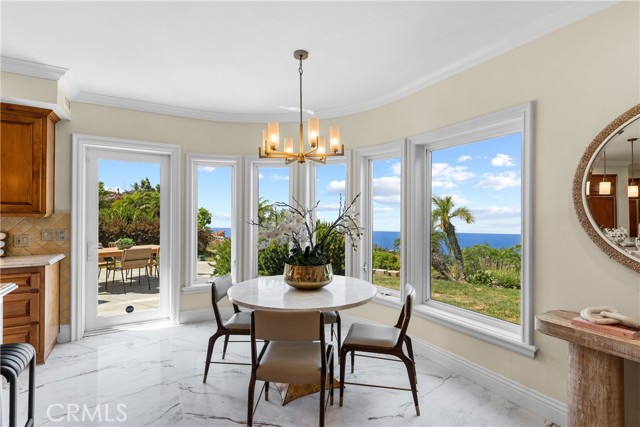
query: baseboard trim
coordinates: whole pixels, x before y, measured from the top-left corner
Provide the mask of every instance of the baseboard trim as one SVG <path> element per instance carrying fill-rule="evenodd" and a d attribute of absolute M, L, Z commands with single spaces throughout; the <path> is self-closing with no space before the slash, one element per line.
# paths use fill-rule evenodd
<path fill-rule="evenodd" d="M 194 323 L 206 321 L 210 321 L 215 320 L 214 314 L 212 308 L 207 308 L 205 309 L 200 309 L 181 311 L 179 317 L 179 323 Z M 233 307 L 219 307 L 220 313 L 223 318 L 226 319 L 230 318 L 233 313 Z"/>
<path fill-rule="evenodd" d="M 567 425 L 568 409 L 566 404 L 549 397 L 526 386 L 460 357 L 459 356 L 418 338 L 412 337 L 414 352 L 424 356 L 436 363 L 462 376 L 512 402 L 541 416 L 558 425 Z M 340 314 L 345 320 L 362 321 L 363 319 L 345 314 Z M 366 319 L 372 323 L 377 323 Z"/>
<path fill-rule="evenodd" d="M 71 325 L 69 324 L 61 324 L 59 328 L 59 332 L 57 337 L 56 339 L 57 343 L 67 343 L 71 341 Z"/>

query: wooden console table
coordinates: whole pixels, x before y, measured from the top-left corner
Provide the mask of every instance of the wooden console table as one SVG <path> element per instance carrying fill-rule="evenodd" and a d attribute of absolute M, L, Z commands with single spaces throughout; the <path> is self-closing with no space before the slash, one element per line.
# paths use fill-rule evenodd
<path fill-rule="evenodd" d="M 580 315 L 575 312 L 558 310 L 544 313 L 536 316 L 535 329 L 544 334 L 565 340 L 569 343 L 568 403 L 569 407 L 568 422 L 570 426 L 624 426 L 624 392 L 623 363 L 624 359 L 640 362 L 640 339 L 634 340 L 576 326 L 571 323 L 571 319 Z"/>

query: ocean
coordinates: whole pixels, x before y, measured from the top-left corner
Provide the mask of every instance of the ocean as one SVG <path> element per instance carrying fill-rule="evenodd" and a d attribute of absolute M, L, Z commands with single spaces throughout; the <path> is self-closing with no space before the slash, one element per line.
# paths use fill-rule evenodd
<path fill-rule="evenodd" d="M 486 243 L 495 248 L 504 248 L 511 247 L 521 242 L 520 235 L 518 234 L 498 234 L 476 233 L 457 233 L 459 243 L 462 248 Z M 393 249 L 394 240 L 400 237 L 400 232 L 390 231 L 373 231 L 373 244 L 388 249 Z"/>
<path fill-rule="evenodd" d="M 479 244 L 487 243 L 491 246 L 497 248 L 504 248 L 511 247 L 521 242 L 520 234 L 498 234 L 476 233 L 457 233 L 458 239 L 461 247 L 467 247 Z M 392 231 L 373 231 L 373 244 L 390 250 L 393 249 L 394 240 L 400 237 L 400 232 Z M 212 231 L 224 230 L 226 236 L 230 236 L 230 228 L 212 228 Z"/>

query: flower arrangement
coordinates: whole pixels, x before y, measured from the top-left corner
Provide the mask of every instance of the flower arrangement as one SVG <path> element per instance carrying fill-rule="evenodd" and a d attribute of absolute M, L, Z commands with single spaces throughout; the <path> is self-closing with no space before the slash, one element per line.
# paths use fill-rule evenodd
<path fill-rule="evenodd" d="M 359 214 L 356 210 L 356 203 L 360 195 L 359 194 L 349 203 L 343 202 L 341 197 L 339 205 L 338 216 L 322 233 L 318 233 L 318 225 L 315 219 L 315 212 L 319 203 L 309 209 L 301 205 L 298 201 L 294 199 L 294 206 L 280 202 L 275 203 L 271 206 L 277 210 L 282 210 L 281 215 L 276 215 L 276 220 L 269 222 L 264 221 L 257 223 L 252 221 L 251 224 L 259 226 L 261 231 L 258 249 L 266 249 L 273 240 L 278 244 L 291 244 L 290 253 L 285 261 L 287 264 L 299 266 L 319 266 L 329 263 L 330 255 L 326 250 L 328 243 L 334 236 L 341 235 L 348 236 L 353 250 L 357 250 L 357 245 L 362 235 L 362 228 L 359 223 Z"/>

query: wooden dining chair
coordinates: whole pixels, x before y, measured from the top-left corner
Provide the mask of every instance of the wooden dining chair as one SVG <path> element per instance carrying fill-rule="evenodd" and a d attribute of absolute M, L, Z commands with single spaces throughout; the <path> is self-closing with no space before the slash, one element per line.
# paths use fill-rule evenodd
<path fill-rule="evenodd" d="M 412 391 L 415 409 L 419 417 L 420 413 L 417 390 L 417 376 L 411 339 L 406 333 L 411 318 L 413 305 L 415 298 L 415 289 L 409 284 L 405 284 L 405 303 L 399 315 L 397 323 L 393 326 L 375 325 L 356 323 L 352 324 L 342 345 L 340 356 L 340 406 L 343 406 L 344 384 Z M 371 384 L 366 384 L 350 382 L 345 382 L 345 363 L 347 354 L 351 352 L 351 374 L 354 370 L 355 356 L 356 352 L 380 354 L 396 357 L 405 364 L 407 371 L 411 388 L 410 389 Z M 390 359 L 373 356 L 366 356 L 388 360 Z M 407 348 L 407 355 L 403 349 L 403 345 Z"/>
<path fill-rule="evenodd" d="M 203 379 L 203 383 L 206 383 L 208 373 L 210 364 L 223 364 L 250 365 L 248 363 L 221 361 L 211 361 L 216 340 L 223 336 L 225 337 L 222 355 L 224 361 L 230 336 L 250 336 L 250 325 L 251 321 L 249 312 L 241 312 L 237 305 L 233 304 L 234 314 L 226 321 L 222 318 L 218 304 L 223 298 L 227 297 L 227 293 L 232 284 L 232 280 L 231 275 L 226 275 L 218 278 L 211 284 L 211 301 L 216 322 L 217 330 L 209 339 Z M 243 341 L 230 341 L 233 342 L 248 342 L 248 340 Z"/>
<path fill-rule="evenodd" d="M 327 383 L 329 383 L 329 402 L 333 406 L 333 345 L 325 343 L 323 314 L 319 311 L 291 312 L 256 310 L 251 315 L 251 348 L 252 370 L 248 390 L 247 425 L 252 427 L 254 411 L 258 407 L 254 403 L 255 384 L 257 380 L 264 381 L 265 400 L 268 400 L 269 383 L 273 382 L 293 384 L 320 384 L 319 426 L 324 426 L 325 412 L 327 406 L 326 391 Z M 256 343 L 258 339 L 264 340 L 264 345 L 258 355 Z"/>
<path fill-rule="evenodd" d="M 151 257 L 152 249 L 148 247 L 137 247 L 133 247 L 128 249 L 124 249 L 122 257 L 120 261 L 118 261 L 112 266 L 107 267 L 108 270 L 112 270 L 114 274 L 112 278 L 112 284 L 115 280 L 115 272 L 120 271 L 123 284 L 124 294 L 126 294 L 126 285 L 124 273 L 125 271 L 132 276 L 131 270 L 138 269 L 138 285 L 140 282 L 140 272 L 142 268 L 144 268 L 147 279 L 149 290 L 151 290 L 151 286 L 149 278 L 149 261 Z"/>

